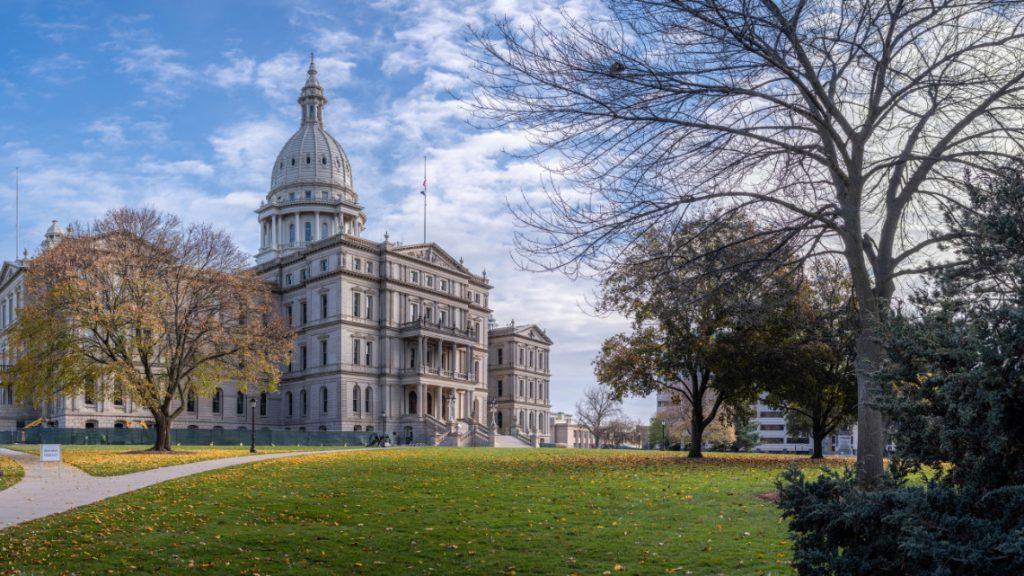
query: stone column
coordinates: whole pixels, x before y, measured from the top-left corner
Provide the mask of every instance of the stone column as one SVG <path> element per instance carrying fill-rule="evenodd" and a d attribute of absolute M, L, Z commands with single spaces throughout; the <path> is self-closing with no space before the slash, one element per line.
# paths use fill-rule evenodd
<path fill-rule="evenodd" d="M 426 408 L 426 385 L 422 381 L 417 384 L 417 415 L 421 416 L 426 413 L 425 406 Z"/>
<path fill-rule="evenodd" d="M 417 363 L 417 373 L 422 373 L 421 367 L 425 365 L 425 354 L 424 337 L 420 335 L 417 339 L 417 356 L 418 354 Z"/>
<path fill-rule="evenodd" d="M 320 230 L 319 211 L 315 211 L 314 214 L 314 224 L 313 239 L 316 240 L 323 239 L 320 234 Z"/>

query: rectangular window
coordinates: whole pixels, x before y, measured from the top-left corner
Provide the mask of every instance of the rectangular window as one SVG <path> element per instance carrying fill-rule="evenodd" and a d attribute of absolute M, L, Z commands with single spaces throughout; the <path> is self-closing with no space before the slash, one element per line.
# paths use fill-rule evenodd
<path fill-rule="evenodd" d="M 328 271 L 328 259 L 325 258 L 320 260 L 320 268 L 321 272 L 324 272 Z"/>
<path fill-rule="evenodd" d="M 307 270 L 304 268 L 300 270 L 300 280 L 305 281 L 307 278 Z"/>
<path fill-rule="evenodd" d="M 419 308 L 418 304 L 412 303 L 414 304 L 410 304 L 410 316 L 409 321 L 413 321 L 419 319 Z"/>
<path fill-rule="evenodd" d="M 286 285 L 292 285 L 293 283 L 293 278 L 291 273 L 287 273 L 285 277 L 285 281 Z"/>
<path fill-rule="evenodd" d="M 361 341 L 358 339 L 353 339 L 353 364 L 358 365 L 360 364 L 361 348 Z"/>
<path fill-rule="evenodd" d="M 438 317 L 439 322 L 442 326 L 446 326 L 447 324 L 447 311 L 443 310 L 439 310 L 439 319 Z"/>
<path fill-rule="evenodd" d="M 300 314 L 301 325 L 305 325 L 308 321 L 307 304 L 304 300 L 300 304 L 301 316 Z"/>
<path fill-rule="evenodd" d="M 781 424 L 760 424 L 760 430 L 765 431 L 783 431 L 785 428 L 785 426 Z"/>
<path fill-rule="evenodd" d="M 374 262 L 368 261 L 367 260 L 366 267 L 366 273 L 372 275 L 374 270 L 373 263 Z"/>
<path fill-rule="evenodd" d="M 304 344 L 300 348 L 301 370 L 306 370 L 308 366 L 308 359 L 307 348 Z"/>
<path fill-rule="evenodd" d="M 352 313 L 354 317 L 358 318 L 361 314 L 361 294 L 355 291 L 353 294 Z"/>
<path fill-rule="evenodd" d="M 366 319 L 372 320 L 374 316 L 373 311 L 373 300 L 374 300 L 372 295 L 367 295 L 366 300 Z"/>
<path fill-rule="evenodd" d="M 411 271 L 410 274 L 410 281 L 415 284 L 419 284 L 419 276 L 417 271 Z"/>
<path fill-rule="evenodd" d="M 448 284 L 446 280 L 441 278 L 440 283 L 440 290 L 445 291 L 449 290 L 448 289 Z"/>
<path fill-rule="evenodd" d="M 291 304 L 290 304 L 286 306 L 286 314 L 289 326 L 293 326 L 293 309 Z"/>
<path fill-rule="evenodd" d="M 424 312 L 424 316 L 427 321 L 431 321 L 432 319 L 432 309 L 430 308 L 425 308 Z"/>
<path fill-rule="evenodd" d="M 320 345 L 321 343 L 321 365 L 325 367 L 328 363 L 328 340 L 321 340 Z"/>
<path fill-rule="evenodd" d="M 353 269 L 357 271 L 361 271 L 361 259 L 359 258 L 354 258 L 353 261 Z"/>
<path fill-rule="evenodd" d="M 503 364 L 503 350 L 504 349 L 500 348 L 497 351 L 497 362 L 499 365 Z"/>
<path fill-rule="evenodd" d="M 497 396 L 500 397 L 503 395 L 503 381 L 499 379 L 497 382 Z"/>
<path fill-rule="evenodd" d="M 431 276 L 426 276 L 426 285 L 429 287 L 433 287 L 433 277 Z"/>
<path fill-rule="evenodd" d="M 367 340 L 365 348 L 365 366 L 373 366 L 372 357 L 372 342 Z"/>
<path fill-rule="evenodd" d="M 325 320 L 328 316 L 328 296 L 325 292 L 320 295 L 321 318 Z"/>

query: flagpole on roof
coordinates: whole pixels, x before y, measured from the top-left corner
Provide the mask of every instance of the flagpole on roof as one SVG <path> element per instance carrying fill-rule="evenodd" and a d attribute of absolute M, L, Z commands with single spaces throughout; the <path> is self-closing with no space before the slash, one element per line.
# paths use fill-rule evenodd
<path fill-rule="evenodd" d="M 20 243 L 20 167 L 16 167 L 16 187 L 15 210 L 15 253 L 14 260 L 15 262 L 19 259 Z"/>
<path fill-rule="evenodd" d="M 424 155 L 424 174 L 421 193 L 423 196 L 423 243 L 427 243 L 427 185 L 426 162 L 426 155 Z"/>

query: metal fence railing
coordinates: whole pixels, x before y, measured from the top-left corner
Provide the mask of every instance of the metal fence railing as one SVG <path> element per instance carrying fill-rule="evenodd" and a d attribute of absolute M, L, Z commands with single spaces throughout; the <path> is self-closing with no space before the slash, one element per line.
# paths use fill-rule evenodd
<path fill-rule="evenodd" d="M 157 435 L 155 429 L 131 428 L 61 428 L 39 427 L 13 431 L 0 431 L 0 444 L 24 443 L 29 444 L 91 444 L 104 445 L 153 444 Z M 365 446 L 376 442 L 378 435 L 374 432 L 350 431 L 306 431 L 259 429 L 255 432 L 256 445 L 299 446 Z M 171 429 L 171 444 L 176 445 L 196 446 L 207 445 L 249 445 L 251 438 L 250 430 L 226 429 Z"/>

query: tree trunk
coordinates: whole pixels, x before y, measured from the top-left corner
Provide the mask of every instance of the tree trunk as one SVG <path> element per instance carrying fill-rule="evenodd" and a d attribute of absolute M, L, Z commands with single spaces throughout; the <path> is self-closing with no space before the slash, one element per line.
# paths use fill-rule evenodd
<path fill-rule="evenodd" d="M 813 450 L 811 458 L 814 459 L 823 459 L 823 444 L 824 436 L 815 434 L 813 437 Z"/>
<path fill-rule="evenodd" d="M 691 440 L 688 452 L 688 458 L 702 458 L 702 439 L 703 431 L 701 414 L 697 414 L 696 412 L 692 414 L 691 431 Z"/>
<path fill-rule="evenodd" d="M 868 488 L 876 486 L 881 480 L 884 470 L 883 462 L 885 442 L 885 424 L 882 414 L 874 405 L 877 387 L 871 376 L 879 367 L 884 357 L 884 352 L 880 341 L 881 331 L 879 319 L 875 318 L 873 322 L 863 323 L 856 344 L 856 352 L 857 356 L 855 364 L 858 392 L 857 478 L 861 487 Z"/>
<path fill-rule="evenodd" d="M 155 451 L 171 451 L 170 434 L 170 424 L 171 420 L 165 414 L 154 413 L 154 417 L 156 432 L 156 440 L 152 449 Z"/>

